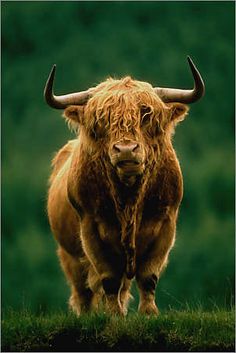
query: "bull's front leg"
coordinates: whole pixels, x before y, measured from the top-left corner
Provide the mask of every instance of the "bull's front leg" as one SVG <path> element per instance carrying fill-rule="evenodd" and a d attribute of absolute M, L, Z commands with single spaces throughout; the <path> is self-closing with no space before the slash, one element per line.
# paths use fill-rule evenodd
<path fill-rule="evenodd" d="M 172 217 L 170 216 L 161 223 L 160 227 L 147 227 L 145 232 L 145 236 L 149 236 L 152 240 L 149 245 L 147 249 L 137 260 L 137 269 L 136 278 L 139 290 L 140 296 L 139 308 L 139 312 L 149 315 L 158 315 L 158 309 L 155 302 L 155 292 L 157 283 L 161 273 L 167 264 L 168 258 L 169 253 L 174 243 L 175 237 L 175 227 L 176 217 L 174 214 Z"/>
<path fill-rule="evenodd" d="M 85 215 L 82 220 L 81 225 L 81 233 L 80 235 L 84 252 L 92 265 L 101 282 L 105 294 L 106 306 L 107 310 L 112 313 L 125 314 L 119 298 L 119 293 L 122 281 L 124 270 L 125 261 L 124 260 L 124 255 L 116 253 L 109 242 L 103 241 L 99 233 L 99 227 L 91 216 Z"/>

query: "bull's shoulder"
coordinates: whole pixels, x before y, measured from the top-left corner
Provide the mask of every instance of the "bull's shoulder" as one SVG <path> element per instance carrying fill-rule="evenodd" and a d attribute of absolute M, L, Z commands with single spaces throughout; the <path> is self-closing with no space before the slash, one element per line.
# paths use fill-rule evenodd
<path fill-rule="evenodd" d="M 157 191 L 159 199 L 165 204 L 172 206 L 178 206 L 182 199 L 183 193 L 183 180 L 181 170 L 177 158 L 166 163 L 162 168 L 160 168 L 156 182 Z"/>
<path fill-rule="evenodd" d="M 54 179 L 55 177 L 61 169 L 65 164 L 65 163 L 71 155 L 76 145 L 77 141 L 76 138 L 75 140 L 71 140 L 58 151 L 52 161 L 52 172 L 50 178 L 50 184 Z"/>
<path fill-rule="evenodd" d="M 177 210 L 179 206 L 183 196 L 183 180 L 181 170 L 177 158 L 168 159 L 168 157 L 159 169 L 158 167 L 158 171 L 152 176 L 144 198 L 144 206 L 143 215 L 146 219 L 152 218 L 156 216 L 162 218 L 166 211 L 166 209 L 170 207 Z"/>

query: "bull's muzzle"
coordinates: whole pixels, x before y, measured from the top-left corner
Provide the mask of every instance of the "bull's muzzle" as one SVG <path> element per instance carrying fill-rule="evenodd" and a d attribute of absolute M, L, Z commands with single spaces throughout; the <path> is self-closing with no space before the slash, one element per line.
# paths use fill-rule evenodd
<path fill-rule="evenodd" d="M 113 145 L 113 149 L 117 152 L 115 153 L 120 153 L 124 155 L 125 154 L 131 154 L 136 152 L 139 148 L 139 144 L 134 142 L 131 142 L 127 144 L 121 143 L 117 143 Z"/>
<path fill-rule="evenodd" d="M 121 178 L 138 175 L 143 172 L 144 165 L 143 161 L 144 157 L 140 144 L 134 141 L 120 141 L 113 144 L 110 152 L 111 162 L 113 166 L 117 169 L 118 174 Z"/>

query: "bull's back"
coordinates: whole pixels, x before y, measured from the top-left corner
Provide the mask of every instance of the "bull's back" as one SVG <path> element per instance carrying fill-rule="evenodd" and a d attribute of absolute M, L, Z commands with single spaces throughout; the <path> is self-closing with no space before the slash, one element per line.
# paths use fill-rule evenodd
<path fill-rule="evenodd" d="M 69 162 L 69 160 L 76 144 L 76 140 L 71 140 L 59 150 L 55 156 L 52 161 L 52 172 L 50 178 L 50 184 L 52 184 L 55 178 L 56 178 L 61 174 L 64 172 L 67 167 L 67 165 Z"/>
<path fill-rule="evenodd" d="M 56 155 L 52 162 L 53 169 L 50 178 L 50 186 L 48 194 L 48 201 L 47 206 L 49 221 L 54 236 L 60 245 L 70 253 L 73 255 L 77 255 L 82 252 L 79 239 L 79 218 L 69 201 L 67 193 L 67 186 L 68 174 L 70 169 L 72 154 L 78 140 L 72 140 L 67 143 Z"/>

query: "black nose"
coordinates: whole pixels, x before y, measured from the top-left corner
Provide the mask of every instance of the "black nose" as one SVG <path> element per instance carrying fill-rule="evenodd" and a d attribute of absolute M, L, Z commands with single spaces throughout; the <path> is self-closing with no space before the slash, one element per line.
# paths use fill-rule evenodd
<path fill-rule="evenodd" d="M 116 152 L 124 154 L 122 153 L 128 153 L 135 152 L 137 151 L 139 146 L 138 143 L 132 143 L 134 142 L 127 144 L 118 143 L 113 145 L 113 148 Z"/>

